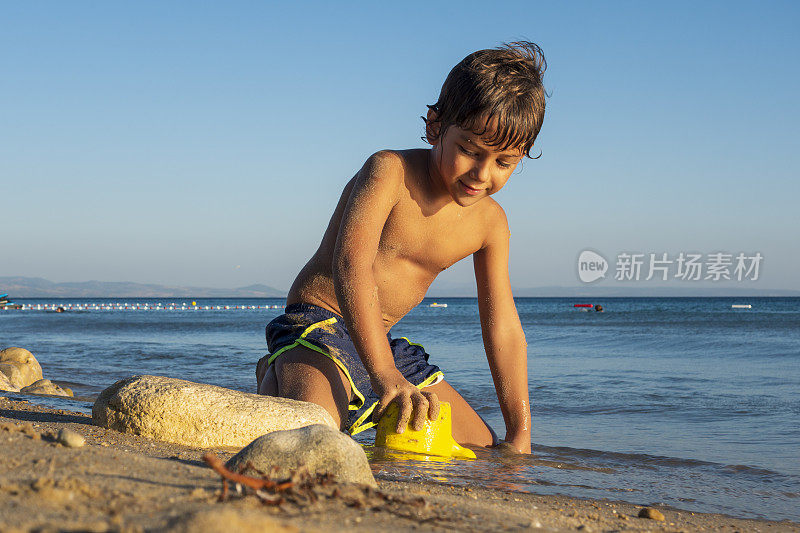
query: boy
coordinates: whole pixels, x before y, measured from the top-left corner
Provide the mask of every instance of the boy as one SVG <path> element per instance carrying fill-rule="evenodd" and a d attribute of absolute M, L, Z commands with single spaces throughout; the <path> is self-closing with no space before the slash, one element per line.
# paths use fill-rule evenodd
<path fill-rule="evenodd" d="M 341 426 L 354 434 L 374 425 L 392 401 L 400 408 L 398 432 L 411 420 L 412 428 L 421 429 L 426 416 L 436 419 L 440 400 L 451 403 L 454 439 L 461 444 L 489 446 L 498 444 L 497 436 L 429 361 L 423 348 L 404 339 L 392 339 L 388 331 L 422 300 L 437 274 L 467 256 L 473 256 L 484 345 L 506 427 L 505 443 L 520 453 L 531 453 L 526 343 L 514 303 L 508 275 L 509 231 L 504 211 L 490 196 L 503 187 L 524 155 L 528 156 L 542 124 L 546 100 L 541 78 L 547 65 L 538 46 L 526 41 L 470 54 L 449 73 L 436 104 L 428 107 L 425 137 L 431 149 L 377 152 L 345 187 L 319 248 L 297 277 L 288 294 L 286 312 L 266 326 L 269 354 L 257 363 L 258 393 L 314 402 L 325 408 Z"/>

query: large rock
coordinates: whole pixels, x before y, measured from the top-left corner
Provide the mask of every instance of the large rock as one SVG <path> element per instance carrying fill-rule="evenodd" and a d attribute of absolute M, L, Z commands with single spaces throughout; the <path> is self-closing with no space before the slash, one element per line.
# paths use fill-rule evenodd
<path fill-rule="evenodd" d="M 23 348 L 15 347 L 10 347 L 0 351 L 0 373 L 4 374 L 11 385 L 19 390 L 23 387 L 30 385 L 43 378 L 41 366 L 31 352 Z"/>
<path fill-rule="evenodd" d="M 242 447 L 265 433 L 301 427 L 313 424 L 323 424 L 335 428 L 336 424 L 324 408 L 311 403 L 240 392 L 216 386 L 163 377 L 142 375 L 123 379 L 103 391 L 94 403 L 92 411 L 94 422 L 100 426 L 164 441 L 200 447 L 229 446 Z"/>
<path fill-rule="evenodd" d="M 41 379 L 28 386 L 21 388 L 19 392 L 31 394 L 39 394 L 61 396 L 73 397 L 74 395 L 71 389 L 67 388 L 63 388 L 48 379 Z"/>
<path fill-rule="evenodd" d="M 329 473 L 334 475 L 336 480 L 342 482 L 349 482 L 377 486 L 366 456 L 361 446 L 348 436 L 337 430 L 323 425 L 312 425 L 297 429 L 270 433 L 262 436 L 251 443 L 230 459 L 226 465 L 230 470 L 238 472 L 248 464 L 263 472 L 273 472 L 273 467 L 277 467 L 273 474 L 279 477 L 288 477 L 292 471 L 303 465 L 307 466 L 310 473 Z"/>

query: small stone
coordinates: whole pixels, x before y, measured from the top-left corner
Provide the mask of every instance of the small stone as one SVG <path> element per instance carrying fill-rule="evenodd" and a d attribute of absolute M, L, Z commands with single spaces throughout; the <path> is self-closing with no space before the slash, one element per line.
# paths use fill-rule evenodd
<path fill-rule="evenodd" d="M 62 428 L 58 433 L 56 440 L 64 446 L 71 448 L 76 448 L 81 447 L 85 445 L 85 439 L 83 436 L 76 432 L 66 428 Z"/>
<path fill-rule="evenodd" d="M 30 394 L 36 394 L 60 396 L 73 397 L 74 395 L 71 389 L 67 388 L 63 388 L 48 379 L 40 379 L 28 386 L 21 388 L 19 392 Z"/>
<path fill-rule="evenodd" d="M 273 475 L 280 477 L 288 476 L 292 471 L 302 466 L 306 466 L 311 474 L 332 474 L 336 481 L 363 484 L 377 486 L 363 448 L 351 438 L 343 433 L 326 425 L 316 424 L 296 429 L 272 432 L 262 436 L 252 442 L 227 462 L 227 468 L 237 473 L 249 464 L 262 472 L 271 472 L 274 466 L 279 468 Z"/>
<path fill-rule="evenodd" d="M 650 519 L 658 521 L 665 521 L 665 516 L 661 512 L 656 509 L 649 507 L 645 507 L 640 510 L 637 517 Z"/>

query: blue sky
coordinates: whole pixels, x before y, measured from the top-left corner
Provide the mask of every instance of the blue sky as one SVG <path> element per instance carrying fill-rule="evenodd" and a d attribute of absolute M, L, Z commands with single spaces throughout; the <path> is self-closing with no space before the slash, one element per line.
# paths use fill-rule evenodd
<path fill-rule="evenodd" d="M 368 155 L 379 149 L 423 147 L 421 115 L 434 100 L 449 69 L 469 52 L 522 38 L 540 43 L 550 64 L 544 81 L 551 96 L 537 147 L 543 157 L 525 163 L 496 198 L 507 209 L 512 231 L 511 275 L 514 286 L 579 285 L 574 264 L 580 251 L 590 247 L 611 259 L 620 251 L 761 253 L 764 257 L 760 280 L 739 286 L 800 290 L 795 268 L 800 262 L 800 211 L 797 207 L 800 142 L 800 6 L 789 2 L 552 3 L 516 2 L 480 3 L 299 3 L 294 5 L 231 1 L 222 3 L 158 2 L 3 2 L 0 38 L 0 179 L 5 215 L 0 224 L 0 239 L 4 251 L 0 275 L 40 276 L 56 281 L 106 280 L 231 287 L 261 282 L 284 289 L 315 249 L 342 188 Z M 469 283 L 472 265 L 465 261 L 443 275 L 451 283 Z"/>

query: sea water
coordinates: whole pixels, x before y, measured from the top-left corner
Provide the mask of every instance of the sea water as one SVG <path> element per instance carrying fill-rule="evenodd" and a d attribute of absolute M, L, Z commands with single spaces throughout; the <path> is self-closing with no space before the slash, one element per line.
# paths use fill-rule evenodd
<path fill-rule="evenodd" d="M 478 460 L 445 462 L 391 459 L 369 445 L 375 433 L 358 435 L 381 478 L 426 480 L 457 485 L 477 484 L 508 490 L 668 505 L 693 511 L 718 512 L 741 517 L 800 520 L 800 298 L 610 298 L 583 300 L 572 298 L 518 298 L 516 302 L 528 343 L 529 375 L 533 414 L 533 455 L 512 457 L 478 449 Z M 75 390 L 76 400 L 42 400 L 64 408 L 89 412 L 93 397 L 114 381 L 133 374 L 164 375 L 251 392 L 255 390 L 255 361 L 265 353 L 264 327 L 281 309 L 235 309 L 239 306 L 281 305 L 281 299 L 196 299 L 199 309 L 149 309 L 159 304 L 192 307 L 189 299 L 120 299 L 16 300 L 25 304 L 59 303 L 65 305 L 124 303 L 148 309 L 67 311 L 21 310 L 0 312 L 0 341 L 5 346 L 24 346 L 36 354 L 47 377 Z M 411 311 L 391 332 L 422 344 L 449 381 L 502 437 L 504 425 L 483 349 L 476 299 L 436 299 L 448 307 L 430 307 L 431 299 Z M 602 304 L 606 312 L 581 312 L 575 303 Z M 733 304 L 751 304 L 751 309 L 733 309 Z"/>

